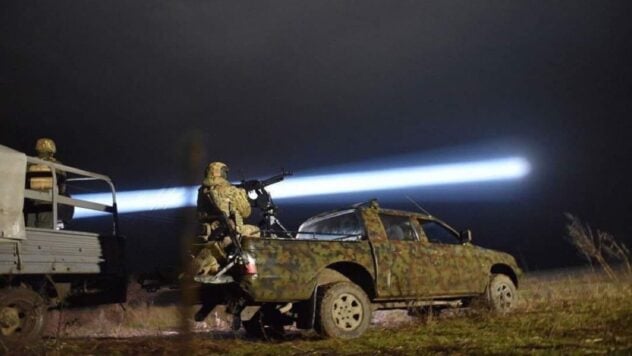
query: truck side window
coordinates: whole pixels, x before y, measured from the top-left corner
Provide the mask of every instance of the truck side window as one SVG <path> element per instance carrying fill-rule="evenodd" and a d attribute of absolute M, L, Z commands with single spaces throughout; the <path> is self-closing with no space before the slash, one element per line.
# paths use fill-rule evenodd
<path fill-rule="evenodd" d="M 462 243 L 452 232 L 441 225 L 433 221 L 427 221 L 419 220 L 420 223 L 430 243 L 458 244 Z"/>
<path fill-rule="evenodd" d="M 417 239 L 410 220 L 409 217 L 403 216 L 388 215 L 384 214 L 379 214 L 386 233 L 388 239 L 398 241 L 416 241 Z"/>
<path fill-rule="evenodd" d="M 364 233 L 357 215 L 355 211 L 351 211 L 325 218 L 306 222 L 299 229 L 296 239 L 310 239 L 327 240 L 353 238 L 357 239 Z"/>

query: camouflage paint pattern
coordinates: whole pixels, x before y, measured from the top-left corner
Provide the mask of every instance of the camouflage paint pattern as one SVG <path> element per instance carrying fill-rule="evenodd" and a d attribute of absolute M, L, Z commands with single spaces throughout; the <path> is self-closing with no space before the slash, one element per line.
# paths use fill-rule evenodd
<path fill-rule="evenodd" d="M 247 276 L 243 282 L 247 284 L 246 290 L 251 291 L 251 296 L 256 302 L 277 301 L 295 301 L 308 299 L 314 290 L 319 274 L 324 271 L 326 267 L 339 262 L 353 263 L 364 269 L 373 277 L 373 261 L 369 241 L 329 241 L 261 238 L 244 238 L 241 247 L 255 259 L 258 272 L 256 276 Z"/>
<path fill-rule="evenodd" d="M 497 263 L 506 265 L 518 274 L 520 273 L 514 259 L 510 255 L 476 246 L 470 243 L 448 244 L 429 242 L 420 226 L 419 220 L 441 222 L 427 215 L 379 208 L 375 205 L 364 209 L 362 213 L 369 237 L 373 242 L 378 264 L 381 263 L 377 281 L 377 290 L 378 298 L 405 298 L 436 297 L 452 295 L 470 295 L 483 293 L 489 279 L 491 267 Z M 417 241 L 398 241 L 388 240 L 379 214 L 409 217 L 412 221 L 417 237 Z"/>
<path fill-rule="evenodd" d="M 492 266 L 503 265 L 518 277 L 521 273 L 513 257 L 508 254 L 478 247 L 470 243 L 450 244 L 430 243 L 421 229 L 417 231 L 418 241 L 389 241 L 379 214 L 399 215 L 410 218 L 418 230 L 417 219 L 440 222 L 427 215 L 392 210 L 380 209 L 376 203 L 359 208 L 367 238 L 359 241 L 328 241 L 280 239 L 243 239 L 244 250 L 256 258 L 257 276 L 247 275 L 242 282 L 255 302 L 270 302 L 295 301 L 308 299 L 316 287 L 319 275 L 329 266 L 342 263 L 354 264 L 365 270 L 371 277 L 372 288 L 376 291 L 375 300 L 396 300 L 419 299 L 482 294 L 490 278 Z M 346 276 L 352 280 L 357 276 Z"/>

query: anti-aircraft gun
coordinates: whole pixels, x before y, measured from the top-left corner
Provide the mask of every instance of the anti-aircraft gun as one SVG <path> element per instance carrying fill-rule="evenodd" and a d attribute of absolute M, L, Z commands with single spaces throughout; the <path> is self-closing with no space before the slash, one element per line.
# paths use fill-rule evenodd
<path fill-rule="evenodd" d="M 236 187 L 243 189 L 248 193 L 248 199 L 251 207 L 258 209 L 261 212 L 262 218 L 258 225 L 261 231 L 261 237 L 274 238 L 293 238 L 291 234 L 282 224 L 276 216 L 278 208 L 274 203 L 270 194 L 265 188 L 271 185 L 282 181 L 286 177 L 294 174 L 288 171 L 282 170 L 282 172 L 271 177 L 261 180 L 256 179 L 248 180 L 242 180 Z M 220 271 L 212 275 L 198 275 L 193 278 L 195 281 L 208 284 L 218 284 L 233 280 L 229 275 L 235 265 L 247 268 L 248 263 L 246 255 L 242 249 L 241 244 L 241 237 L 232 222 L 231 217 L 226 215 L 222 212 L 218 212 L 216 216 L 222 228 L 223 234 L 228 237 L 231 241 L 230 245 L 226 248 L 227 260 Z"/>
<path fill-rule="evenodd" d="M 283 181 L 285 177 L 293 175 L 293 172 L 283 170 L 278 174 L 263 180 L 243 180 L 237 187 L 242 188 L 248 192 L 251 206 L 260 210 L 262 214 L 262 219 L 259 224 L 263 237 L 292 237 L 288 231 L 281 223 L 276 216 L 278 208 L 274 203 L 270 194 L 266 189 L 267 186 Z M 254 198 L 249 195 L 252 193 L 256 194 Z"/>

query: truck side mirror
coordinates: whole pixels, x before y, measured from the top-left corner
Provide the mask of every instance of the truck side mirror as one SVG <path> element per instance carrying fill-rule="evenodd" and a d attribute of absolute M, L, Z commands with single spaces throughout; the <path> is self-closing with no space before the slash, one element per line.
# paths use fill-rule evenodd
<path fill-rule="evenodd" d="M 468 243 L 472 241 L 472 234 L 471 230 L 467 229 L 463 231 L 461 231 L 460 236 L 461 242 L 464 243 Z"/>

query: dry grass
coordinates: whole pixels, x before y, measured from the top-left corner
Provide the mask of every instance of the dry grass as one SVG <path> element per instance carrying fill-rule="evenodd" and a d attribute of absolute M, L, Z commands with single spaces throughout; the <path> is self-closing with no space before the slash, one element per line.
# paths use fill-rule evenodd
<path fill-rule="evenodd" d="M 76 354 L 161 354 L 183 353 L 203 355 L 212 354 L 272 355 L 279 354 L 453 354 L 580 353 L 632 353 L 632 281 L 628 275 L 620 275 L 616 282 L 601 273 L 575 271 L 526 276 L 522 281 L 520 305 L 515 312 L 504 316 L 492 315 L 478 311 L 444 313 L 429 320 L 408 317 L 405 312 L 380 312 L 375 315 L 373 326 L 362 338 L 347 341 L 319 339 L 313 332 L 290 332 L 286 340 L 275 342 L 265 342 L 246 338 L 243 332 L 234 333 L 228 330 L 227 320 L 220 314 L 209 316 L 206 325 L 197 325 L 197 333 L 185 342 L 177 336 L 164 337 L 165 331 L 177 331 L 179 320 L 177 309 L 172 306 L 157 306 L 149 299 L 145 304 L 132 301 L 125 313 L 119 306 L 115 317 L 113 305 L 88 312 L 92 317 L 76 319 L 75 324 L 64 326 L 64 337 L 50 339 L 25 351 L 35 354 L 63 355 Z M 145 335 L 143 336 L 116 338 L 122 335 Z M 86 338 L 95 335 L 109 338 Z M 85 338 L 67 338 L 71 335 Z"/>
<path fill-rule="evenodd" d="M 148 293 L 140 288 L 137 284 L 133 284 L 128 293 L 128 300 L 126 304 L 105 305 L 95 308 L 65 309 L 50 311 L 45 333 L 47 337 L 61 338 L 102 337 L 117 338 L 147 336 L 161 336 L 177 334 L 181 326 L 181 318 L 177 291 L 168 291 L 161 294 Z M 192 322 L 192 332 L 208 332 L 214 330 L 227 330 L 230 324 L 228 316 L 221 311 L 213 312 L 204 322 Z"/>
<path fill-rule="evenodd" d="M 613 235 L 598 229 L 593 229 L 589 225 L 584 223 L 577 217 L 569 213 L 565 213 L 568 220 L 566 228 L 567 232 L 567 239 L 577 250 L 592 266 L 595 260 L 608 276 L 611 279 L 616 280 L 617 276 L 611 264 L 614 263 L 624 266 L 624 270 L 628 275 L 632 274 L 632 267 L 630 263 L 630 251 L 624 244 L 616 240 Z"/>

